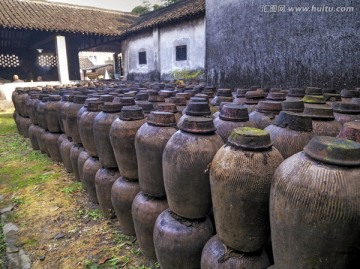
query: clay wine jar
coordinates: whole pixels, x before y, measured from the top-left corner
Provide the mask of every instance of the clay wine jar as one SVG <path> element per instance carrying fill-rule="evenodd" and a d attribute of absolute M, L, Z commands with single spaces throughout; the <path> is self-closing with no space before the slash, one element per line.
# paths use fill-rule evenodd
<path fill-rule="evenodd" d="M 63 127 L 63 132 L 69 137 L 71 137 L 69 129 L 67 120 L 66 119 L 66 113 L 67 109 L 72 103 L 74 96 L 65 94 L 62 98 L 63 102 L 58 108 L 57 115 L 58 113 L 58 119 L 60 123 L 60 127 L 62 125 Z M 62 124 L 61 123 L 62 121 Z"/>
<path fill-rule="evenodd" d="M 216 129 L 216 133 L 223 139 L 224 143 L 226 143 L 231 133 L 235 128 L 244 127 L 255 127 L 255 124 L 249 121 L 249 116 L 247 108 L 240 105 L 230 104 L 226 104 L 221 108 L 219 116 L 214 119 L 214 124 Z"/>
<path fill-rule="evenodd" d="M 121 175 L 129 179 L 138 179 L 138 169 L 136 152 L 135 147 L 135 136 L 138 129 L 145 123 L 144 114 L 141 108 L 137 106 L 126 106 L 121 110 L 120 118 L 115 120 L 111 126 L 110 133 L 109 133 L 111 144 L 113 148 L 117 164 Z"/>
<path fill-rule="evenodd" d="M 134 199 L 132 205 L 132 216 L 137 239 L 141 251 L 147 258 L 155 260 L 156 256 L 154 244 L 153 239 L 153 232 L 155 224 L 157 218 L 162 212 L 168 208 L 168 204 L 166 198 L 157 198 L 147 195 L 143 192 L 139 192 Z"/>
<path fill-rule="evenodd" d="M 249 117 L 250 121 L 255 125 L 253 126 L 260 129 L 264 129 L 275 121 L 276 117 L 280 112 L 282 108 L 281 102 L 269 101 L 261 101 L 256 105 L 256 110 L 250 113 Z"/>
<path fill-rule="evenodd" d="M 74 172 L 71 161 L 70 156 L 70 151 L 74 143 L 72 142 L 71 138 L 67 138 L 69 139 L 65 139 L 61 144 L 59 149 L 60 149 L 61 158 L 65 167 L 65 168 L 68 173 L 72 173 Z"/>
<path fill-rule="evenodd" d="M 81 143 L 81 140 L 79 132 L 77 120 L 77 116 L 79 111 L 84 105 L 85 101 L 87 97 L 83 95 L 75 95 L 74 98 L 73 103 L 69 103 L 71 104 L 66 108 L 66 122 L 68 129 L 68 133 L 67 135 L 72 138 L 74 143 Z M 66 126 L 65 129 L 66 131 Z"/>
<path fill-rule="evenodd" d="M 47 128 L 48 128 L 49 132 L 56 133 L 60 133 L 62 132 L 60 124 L 58 120 L 57 113 L 58 107 L 62 104 L 60 103 L 61 99 L 61 95 L 49 95 L 49 101 L 45 103 L 44 110 L 45 119 Z"/>
<path fill-rule="evenodd" d="M 132 181 L 125 178 L 122 176 L 116 180 L 112 186 L 111 191 L 111 199 L 118 221 L 121 230 L 124 234 L 132 236 L 135 235 L 135 230 L 132 215 L 132 204 L 135 197 L 140 191 L 140 187 L 138 181 Z"/>
<path fill-rule="evenodd" d="M 316 268 L 320 269 L 337 268 L 358 268 L 360 263 L 360 184 L 359 180 L 360 170 L 360 144 L 353 141 L 330 137 L 315 136 L 305 147 L 303 152 L 298 153 L 287 159 L 279 166 L 274 175 L 270 197 L 270 213 L 272 244 L 276 269 L 301 268 Z"/>
<path fill-rule="evenodd" d="M 101 110 L 103 105 L 103 101 L 90 101 L 87 106 L 87 110 L 83 112 L 78 120 L 79 132 L 80 138 L 84 147 L 87 151 L 89 155 L 94 157 L 98 157 L 98 154 L 96 148 L 96 143 L 94 138 L 93 129 L 94 121 L 95 117 L 99 114 Z M 98 140 L 97 143 L 101 144 L 104 141 Z"/>
<path fill-rule="evenodd" d="M 209 212 L 211 208 L 211 199 L 208 167 L 219 148 L 223 145 L 223 141 L 220 136 L 215 133 L 215 128 L 212 119 L 203 117 L 187 117 L 180 125 L 178 122 L 179 131 L 175 132 L 166 145 L 164 150 L 162 162 L 163 167 L 164 185 L 170 209 L 175 213 L 183 217 L 193 219 L 205 217 Z"/>
<path fill-rule="evenodd" d="M 207 217 L 199 219 L 190 220 L 179 216 L 167 209 L 160 214 L 155 223 L 154 230 L 154 244 L 157 258 L 161 268 L 166 269 L 177 269 L 200 268 L 201 260 L 201 252 L 206 243 L 213 236 L 213 227 L 209 218 Z"/>
<path fill-rule="evenodd" d="M 44 133 L 46 134 L 41 136 L 44 141 L 47 151 L 48 154 L 53 162 L 62 162 L 62 158 L 60 152 L 57 142 L 57 141 L 60 136 L 60 134 L 59 134 L 47 132 Z"/>
<path fill-rule="evenodd" d="M 337 137 L 346 139 L 354 141 L 360 143 L 360 121 L 352 121 L 350 122 L 346 122 L 343 126 L 338 136 Z"/>
<path fill-rule="evenodd" d="M 40 98 L 38 103 L 37 101 L 36 110 L 36 118 L 39 126 L 45 130 L 47 131 L 48 130 L 45 118 L 45 111 L 44 111 L 46 103 L 47 102 L 49 98 L 48 96 L 44 96 L 40 95 Z"/>
<path fill-rule="evenodd" d="M 226 145 L 219 149 L 212 162 L 210 172 L 210 180 L 212 201 L 215 220 L 215 224 L 219 239 L 228 246 L 238 251 L 245 252 L 252 252 L 260 250 L 268 240 L 270 231 L 268 206 L 269 202 L 270 189 L 272 177 L 276 169 L 284 159 L 281 154 L 272 144 L 269 133 L 266 131 L 254 128 L 243 127 L 236 129 L 232 132 Z"/>
<path fill-rule="evenodd" d="M 88 151 L 84 150 L 80 152 L 78 159 L 78 169 L 80 182 L 81 182 L 84 189 L 87 190 L 87 186 L 85 184 L 83 173 L 83 168 L 86 161 L 91 156 L 86 152 Z"/>
<path fill-rule="evenodd" d="M 113 207 L 111 199 L 111 190 L 112 186 L 116 179 L 120 177 L 120 174 L 118 170 L 113 168 L 102 168 L 97 171 L 97 172 L 95 176 L 95 184 L 97 199 L 99 203 L 99 205 L 104 217 L 108 218 L 112 218 L 115 217 L 114 207 Z"/>
<path fill-rule="evenodd" d="M 28 133 L 31 145 L 33 150 L 38 150 L 40 149 L 39 146 L 36 134 L 37 131 L 38 133 L 38 129 L 42 129 L 38 126 L 33 124 L 31 124 L 29 128 Z"/>
<path fill-rule="evenodd" d="M 163 152 L 166 144 L 170 138 L 177 130 L 175 129 L 176 121 L 173 113 L 153 111 L 148 115 L 147 122 L 142 125 L 136 134 L 135 141 L 135 145 L 138 164 L 138 170 L 140 189 L 147 194 L 156 197 L 164 197 L 166 194 L 164 185 L 162 160 Z"/>
<path fill-rule="evenodd" d="M 262 269 L 267 268 L 270 264 L 267 256 L 265 250 L 260 250 L 257 252 L 249 254 L 241 252 L 239 252 L 228 247 L 215 235 L 206 243 L 202 252 L 201 263 L 201 269 L 237 269 L 241 268 L 246 269 Z"/>
<path fill-rule="evenodd" d="M 70 159 L 73 170 L 74 175 L 75 179 L 75 181 L 80 181 L 78 166 L 78 158 L 81 152 L 85 150 L 82 146 L 81 144 L 73 143 L 73 144 L 70 150 Z"/>
<path fill-rule="evenodd" d="M 298 113 L 288 112 L 282 111 L 277 118 L 275 122 L 271 125 L 264 129 L 269 132 L 273 144 L 281 153 L 284 158 L 285 159 L 303 150 L 303 148 L 311 139 L 314 135 L 312 128 L 312 119 L 309 117 Z"/>
<path fill-rule="evenodd" d="M 83 166 L 82 177 L 88 193 L 89 200 L 94 203 L 99 203 L 97 197 L 95 183 L 95 177 L 98 170 L 102 168 L 98 159 L 99 158 L 92 157 L 90 156 L 85 162 Z"/>
<path fill-rule="evenodd" d="M 360 104 L 346 103 L 335 102 L 332 106 L 335 119 L 338 122 L 342 125 L 347 122 L 351 121 L 360 120 Z"/>
<path fill-rule="evenodd" d="M 117 165 L 113 149 L 111 145 L 109 134 L 112 123 L 119 117 L 122 107 L 122 103 L 109 103 L 105 102 L 101 112 L 95 117 L 93 125 L 93 130 L 94 140 L 99 143 L 95 143 L 96 148 L 101 165 L 107 168 L 117 168 Z"/>

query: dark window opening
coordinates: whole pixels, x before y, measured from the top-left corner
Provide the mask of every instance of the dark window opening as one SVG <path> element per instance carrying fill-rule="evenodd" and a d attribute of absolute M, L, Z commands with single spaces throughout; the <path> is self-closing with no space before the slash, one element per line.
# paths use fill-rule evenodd
<path fill-rule="evenodd" d="M 176 61 L 182 61 L 187 60 L 187 46 L 185 45 L 181 45 L 183 46 L 176 46 Z"/>
<path fill-rule="evenodd" d="M 144 52 L 139 52 L 139 64 L 147 64 L 146 53 L 146 51 L 142 51 Z"/>

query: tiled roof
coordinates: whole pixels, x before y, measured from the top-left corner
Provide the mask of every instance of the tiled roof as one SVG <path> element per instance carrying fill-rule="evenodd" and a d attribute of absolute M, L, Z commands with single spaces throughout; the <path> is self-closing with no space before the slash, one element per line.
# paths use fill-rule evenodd
<path fill-rule="evenodd" d="M 129 13 L 86 7 L 58 3 L 29 0 L 0 0 L 0 27 L 15 29 L 23 29 L 49 31 L 64 32 L 78 33 L 113 36 L 121 34 L 124 30 L 129 28 L 134 22 L 137 17 Z"/>
<path fill-rule="evenodd" d="M 134 25 L 124 32 L 127 34 L 140 31 L 147 29 L 151 29 L 152 27 L 172 23 L 189 18 L 199 16 L 205 14 L 205 0 L 183 0 L 168 6 L 145 14 L 139 17 L 136 21 Z"/>
<path fill-rule="evenodd" d="M 81 71 L 82 70 L 93 67 L 94 65 L 88 57 L 84 56 L 80 56 L 79 59 L 79 63 Z"/>

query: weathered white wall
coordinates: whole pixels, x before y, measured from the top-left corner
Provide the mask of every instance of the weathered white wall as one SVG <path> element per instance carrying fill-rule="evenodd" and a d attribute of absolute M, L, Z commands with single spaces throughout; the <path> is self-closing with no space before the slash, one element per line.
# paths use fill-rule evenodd
<path fill-rule="evenodd" d="M 161 74 L 163 75 L 175 70 L 185 69 L 203 69 L 205 65 L 205 23 L 204 18 L 199 18 L 197 19 L 188 21 L 164 28 L 160 28 L 160 58 Z M 176 51 L 175 46 L 187 45 L 187 61 L 176 61 Z"/>
<path fill-rule="evenodd" d="M 145 33 L 135 34 L 123 41 L 121 47 L 123 58 L 123 67 L 126 79 L 136 79 L 140 78 L 147 79 L 151 79 L 158 78 L 159 73 L 163 77 L 169 75 L 172 71 L 184 69 L 204 69 L 205 65 L 205 18 L 198 18 L 182 22 L 174 25 L 156 28 Z M 176 46 L 187 45 L 187 61 L 176 61 Z M 138 56 L 139 51 L 144 51 L 145 49 L 147 56 L 147 65 L 139 65 Z"/>

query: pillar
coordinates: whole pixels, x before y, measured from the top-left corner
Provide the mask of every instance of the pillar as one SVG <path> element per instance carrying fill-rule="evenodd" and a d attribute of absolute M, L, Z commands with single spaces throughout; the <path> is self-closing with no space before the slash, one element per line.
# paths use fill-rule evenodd
<path fill-rule="evenodd" d="M 58 68 L 59 80 L 61 84 L 64 84 L 69 83 L 69 76 L 68 61 L 66 47 L 66 41 L 64 36 L 56 36 L 56 48 L 58 63 Z"/>

